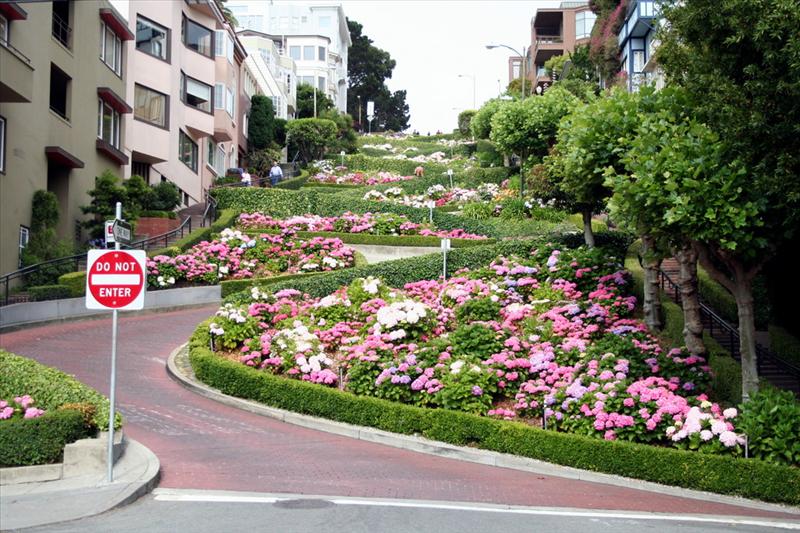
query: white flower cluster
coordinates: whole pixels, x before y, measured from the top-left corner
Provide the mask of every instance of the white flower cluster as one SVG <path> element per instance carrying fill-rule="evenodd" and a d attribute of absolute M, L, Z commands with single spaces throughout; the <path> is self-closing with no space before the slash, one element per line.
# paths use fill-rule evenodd
<path fill-rule="evenodd" d="M 416 324 L 419 320 L 428 316 L 429 308 L 423 303 L 408 299 L 401 301 L 392 303 L 379 309 L 376 315 L 377 323 L 377 327 L 381 329 L 391 329 L 399 325 L 411 325 Z"/>
<path fill-rule="evenodd" d="M 711 402 L 702 402 L 701 407 L 694 406 L 690 409 L 682 423 L 678 422 L 674 425 L 667 428 L 666 435 L 676 442 L 684 439 L 693 434 L 699 433 L 701 441 L 709 441 L 716 437 L 726 448 L 744 444 L 745 440 L 743 436 L 738 435 L 729 429 L 728 423 L 701 409 L 711 407 Z M 738 413 L 736 409 L 732 408 L 723 411 L 723 419 L 733 419 Z"/>
<path fill-rule="evenodd" d="M 476 190 L 478 194 L 482 199 L 486 200 L 490 200 L 499 194 L 500 190 L 499 185 L 492 183 L 483 183 L 478 186 Z"/>
<path fill-rule="evenodd" d="M 227 319 L 237 323 L 244 323 L 247 319 L 247 312 L 243 309 L 237 307 L 233 304 L 227 303 L 217 311 L 216 315 Z"/>
<path fill-rule="evenodd" d="M 461 372 L 466 362 L 462 360 L 457 360 L 450 365 L 450 374 L 457 374 Z M 480 373 L 482 370 L 480 366 L 472 364 L 469 369 L 469 372 L 474 373 Z"/>
<path fill-rule="evenodd" d="M 316 168 L 319 172 L 332 173 L 334 169 L 334 165 L 331 161 L 327 160 L 319 160 L 312 163 L 312 166 Z"/>
<path fill-rule="evenodd" d="M 251 287 L 251 296 L 252 300 L 257 301 L 264 301 L 269 296 L 269 292 L 263 291 L 257 287 Z"/>
<path fill-rule="evenodd" d="M 336 294 L 331 294 L 324 297 L 317 302 L 313 307 L 320 308 L 326 308 L 338 305 L 350 306 L 351 302 L 346 298 L 342 298 Z"/>
<path fill-rule="evenodd" d="M 384 195 L 387 197 L 397 198 L 402 197 L 406 194 L 405 193 L 403 189 L 399 187 L 392 187 L 390 188 L 389 188 L 384 191 Z"/>
<path fill-rule="evenodd" d="M 365 144 L 361 147 L 363 148 L 374 149 L 392 152 L 396 152 L 392 144 L 387 143 L 385 144 Z"/>
<path fill-rule="evenodd" d="M 364 291 L 371 295 L 377 295 L 381 284 L 381 279 L 370 276 L 361 280 L 362 287 Z"/>
<path fill-rule="evenodd" d="M 343 261 L 342 261 L 330 256 L 325 256 L 322 260 L 323 265 L 333 268 L 342 268 L 345 266 Z"/>
<path fill-rule="evenodd" d="M 157 282 L 159 287 L 164 287 L 168 285 L 174 285 L 175 283 L 175 278 L 172 276 L 167 277 L 169 278 L 165 278 L 165 277 L 161 275 L 157 277 Z"/>
<path fill-rule="evenodd" d="M 295 321 L 292 328 L 279 331 L 272 339 L 272 345 L 277 347 L 282 351 L 290 351 L 284 355 L 290 355 L 299 366 L 302 373 L 318 372 L 334 362 L 324 352 L 318 337 L 309 331 L 308 327 L 299 321 Z"/>
<path fill-rule="evenodd" d="M 363 200 L 383 201 L 386 200 L 386 196 L 378 190 L 370 190 L 364 195 Z"/>
<path fill-rule="evenodd" d="M 238 240 L 247 243 L 251 240 L 250 237 L 243 233 L 239 230 L 234 230 L 231 228 L 225 228 L 220 234 L 220 242 L 226 243 L 232 240 Z"/>

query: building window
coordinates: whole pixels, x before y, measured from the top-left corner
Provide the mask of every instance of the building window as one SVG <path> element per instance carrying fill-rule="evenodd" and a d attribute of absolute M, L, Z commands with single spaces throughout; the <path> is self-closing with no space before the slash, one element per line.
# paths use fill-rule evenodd
<path fill-rule="evenodd" d="M 576 39 L 589 38 L 596 19 L 596 14 L 588 10 L 576 13 Z"/>
<path fill-rule="evenodd" d="M 184 16 L 182 27 L 182 42 L 189 48 L 201 54 L 212 57 L 214 34 L 211 30 L 189 19 Z"/>
<path fill-rule="evenodd" d="M 303 60 L 314 60 L 315 58 L 314 50 L 314 46 L 303 46 Z"/>
<path fill-rule="evenodd" d="M 98 121 L 97 136 L 104 141 L 115 148 L 119 149 L 120 131 L 120 114 L 108 104 L 101 99 L 98 99 Z"/>
<path fill-rule="evenodd" d="M 512 64 L 512 79 L 517 79 L 521 77 L 521 62 L 516 62 Z"/>
<path fill-rule="evenodd" d="M 656 13 L 655 12 L 655 2 L 651 0 L 646 1 L 642 1 L 639 3 L 640 13 L 640 17 L 654 17 Z"/>
<path fill-rule="evenodd" d="M 140 85 L 136 84 L 134 98 L 134 117 L 136 118 L 163 128 L 167 128 L 167 116 L 168 98 L 166 95 Z"/>
<path fill-rule="evenodd" d="M 314 77 L 312 76 L 300 76 L 299 75 L 298 80 L 299 85 L 311 85 L 313 88 L 314 82 Z"/>
<path fill-rule="evenodd" d="M 69 92 L 71 81 L 70 77 L 55 65 L 51 63 L 50 76 L 50 109 L 63 118 L 69 120 Z"/>
<path fill-rule="evenodd" d="M 19 229 L 19 239 L 18 243 L 19 249 L 18 264 L 21 269 L 22 266 L 22 258 L 24 249 L 28 246 L 29 241 L 30 237 L 30 228 L 21 225 Z"/>
<path fill-rule="evenodd" d="M 642 50 L 633 50 L 633 73 L 639 73 L 644 70 L 645 60 L 645 52 Z"/>
<path fill-rule="evenodd" d="M 5 144 L 6 136 L 6 121 L 4 117 L 0 117 L 0 173 L 5 173 L 6 148 Z"/>
<path fill-rule="evenodd" d="M 225 107 L 224 98 L 225 100 L 225 88 L 224 84 L 215 84 L 214 93 L 214 109 L 224 109 Z"/>
<path fill-rule="evenodd" d="M 181 99 L 187 105 L 208 113 L 212 112 L 211 103 L 212 105 L 213 87 L 187 76 L 182 72 L 181 85 Z"/>
<path fill-rule="evenodd" d="M 243 114 L 242 119 L 242 133 L 245 138 L 249 137 L 248 136 L 249 126 L 249 117 L 247 114 Z"/>
<path fill-rule="evenodd" d="M 105 23 L 100 22 L 100 59 L 119 76 L 121 76 L 122 68 L 122 41 Z"/>
<path fill-rule="evenodd" d="M 198 146 L 187 134 L 180 130 L 179 133 L 179 159 L 194 172 L 197 173 L 198 153 Z"/>
<path fill-rule="evenodd" d="M 215 57 L 224 56 L 228 59 L 229 63 L 233 64 L 234 60 L 233 52 L 234 50 L 233 42 L 229 34 L 224 30 L 216 30 L 214 42 L 215 46 Z"/>
<path fill-rule="evenodd" d="M 300 60 L 301 54 L 301 47 L 299 46 L 291 46 L 289 47 L 289 51 L 290 57 L 294 60 Z"/>
<path fill-rule="evenodd" d="M 59 1 L 52 3 L 52 36 L 69 50 L 71 47 L 71 35 L 72 29 L 70 26 L 70 19 L 71 1 Z"/>
<path fill-rule="evenodd" d="M 141 51 L 166 61 L 169 61 L 169 36 L 167 28 L 164 27 L 139 15 L 137 16 L 136 37 L 136 48 Z"/>
<path fill-rule="evenodd" d="M 227 99 L 226 100 L 226 111 L 232 119 L 235 115 L 235 100 L 234 102 L 235 86 L 233 89 L 229 88 L 226 88 Z"/>
<path fill-rule="evenodd" d="M 326 61 L 326 48 L 322 46 L 318 46 L 318 57 L 319 61 Z"/>
<path fill-rule="evenodd" d="M 208 138 L 206 143 L 207 159 L 207 165 L 214 171 L 217 176 L 224 176 L 225 172 L 225 158 L 226 154 L 222 144 L 215 145 L 212 139 Z"/>
<path fill-rule="evenodd" d="M 151 164 L 146 162 L 132 161 L 132 170 L 131 174 L 140 176 L 144 179 L 146 183 L 150 184 L 149 180 Z"/>
<path fill-rule="evenodd" d="M 324 93 L 325 91 L 326 82 L 326 78 L 321 76 L 317 78 L 318 84 L 318 90 Z"/>
<path fill-rule="evenodd" d="M 318 24 L 320 28 L 329 28 L 331 25 L 331 17 L 329 16 L 320 16 L 318 20 Z"/>
<path fill-rule="evenodd" d="M 9 24 L 6 18 L 0 13 L 0 43 L 5 44 L 9 43 Z"/>

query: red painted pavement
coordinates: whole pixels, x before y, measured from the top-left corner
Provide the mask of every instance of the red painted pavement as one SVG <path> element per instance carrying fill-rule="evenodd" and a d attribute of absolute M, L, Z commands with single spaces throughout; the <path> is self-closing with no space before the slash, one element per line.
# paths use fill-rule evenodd
<path fill-rule="evenodd" d="M 231 490 L 370 497 L 481 502 L 503 504 L 662 512 L 765 516 L 797 518 L 789 515 L 657 494 L 615 486 L 550 477 L 421 454 L 302 428 L 228 407 L 189 392 L 166 376 L 165 361 L 172 350 L 186 340 L 198 322 L 212 314 L 214 307 L 130 316 L 121 313 L 118 350 L 118 405 L 126 420 L 125 432 L 154 451 L 162 463 L 162 487 Z M 0 347 L 59 368 L 107 394 L 109 377 L 111 318 L 49 325 L 0 335 Z"/>

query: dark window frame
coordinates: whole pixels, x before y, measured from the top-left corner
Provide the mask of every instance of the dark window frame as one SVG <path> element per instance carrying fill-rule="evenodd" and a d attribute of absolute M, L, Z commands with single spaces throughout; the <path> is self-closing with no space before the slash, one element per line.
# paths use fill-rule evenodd
<path fill-rule="evenodd" d="M 190 169 L 193 173 L 198 174 L 199 146 L 188 134 L 181 129 L 179 129 L 179 160 Z M 184 138 L 193 145 L 193 166 L 184 161 L 183 156 L 183 144 Z"/>
<path fill-rule="evenodd" d="M 0 139 L 0 160 L 0 174 L 6 175 L 7 157 L 7 133 L 8 129 L 7 127 L 8 121 L 4 116 L 0 115 L 0 121 L 2 125 L 0 129 L 2 132 L 2 139 Z"/>
<path fill-rule="evenodd" d="M 139 47 L 135 41 L 135 49 L 149 56 L 165 62 L 171 65 L 171 29 L 149 18 L 137 13 L 137 20 L 136 18 L 137 25 L 140 18 L 156 27 L 165 31 L 166 33 L 166 58 L 161 57 Z"/>
<path fill-rule="evenodd" d="M 133 114 L 133 119 L 155 127 L 166 130 L 169 130 L 170 120 L 170 96 L 166 94 L 139 83 L 134 82 L 134 86 L 133 107 L 134 107 Z M 138 86 L 146 90 L 160 95 L 165 97 L 165 123 L 163 126 L 143 118 L 138 117 L 136 114 L 136 87 Z"/>
<path fill-rule="evenodd" d="M 184 14 L 182 14 L 181 30 L 181 41 L 186 48 L 200 55 L 214 60 L 215 48 L 215 30 L 209 28 L 191 19 Z M 186 41 L 187 31 L 187 24 L 189 22 L 209 32 L 210 38 L 209 52 L 206 54 L 189 46 Z"/>
<path fill-rule="evenodd" d="M 215 87 L 190 76 L 183 71 L 181 71 L 181 77 L 180 98 L 183 104 L 191 108 L 210 115 L 214 114 Z M 187 102 L 186 98 L 188 82 L 186 81 L 190 79 L 204 86 L 210 87 L 209 110 L 207 111 L 191 104 Z"/>

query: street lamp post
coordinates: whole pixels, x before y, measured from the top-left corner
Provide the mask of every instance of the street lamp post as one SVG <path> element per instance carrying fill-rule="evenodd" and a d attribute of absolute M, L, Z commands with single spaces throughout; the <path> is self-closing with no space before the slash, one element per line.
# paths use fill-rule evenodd
<path fill-rule="evenodd" d="M 526 68 L 526 62 L 527 58 L 526 54 L 528 50 L 528 47 L 523 46 L 521 55 L 516 49 L 504 44 L 490 44 L 486 45 L 486 49 L 490 50 L 495 48 L 502 47 L 507 49 L 513 52 L 518 55 L 521 59 L 522 64 L 521 67 L 522 75 L 521 88 L 522 98 L 525 99 L 525 90 Z"/>
<path fill-rule="evenodd" d="M 473 88 L 473 105 L 472 109 L 476 109 L 476 78 L 474 75 L 464 74 L 458 74 L 459 79 L 460 78 L 469 78 L 472 80 Z"/>

